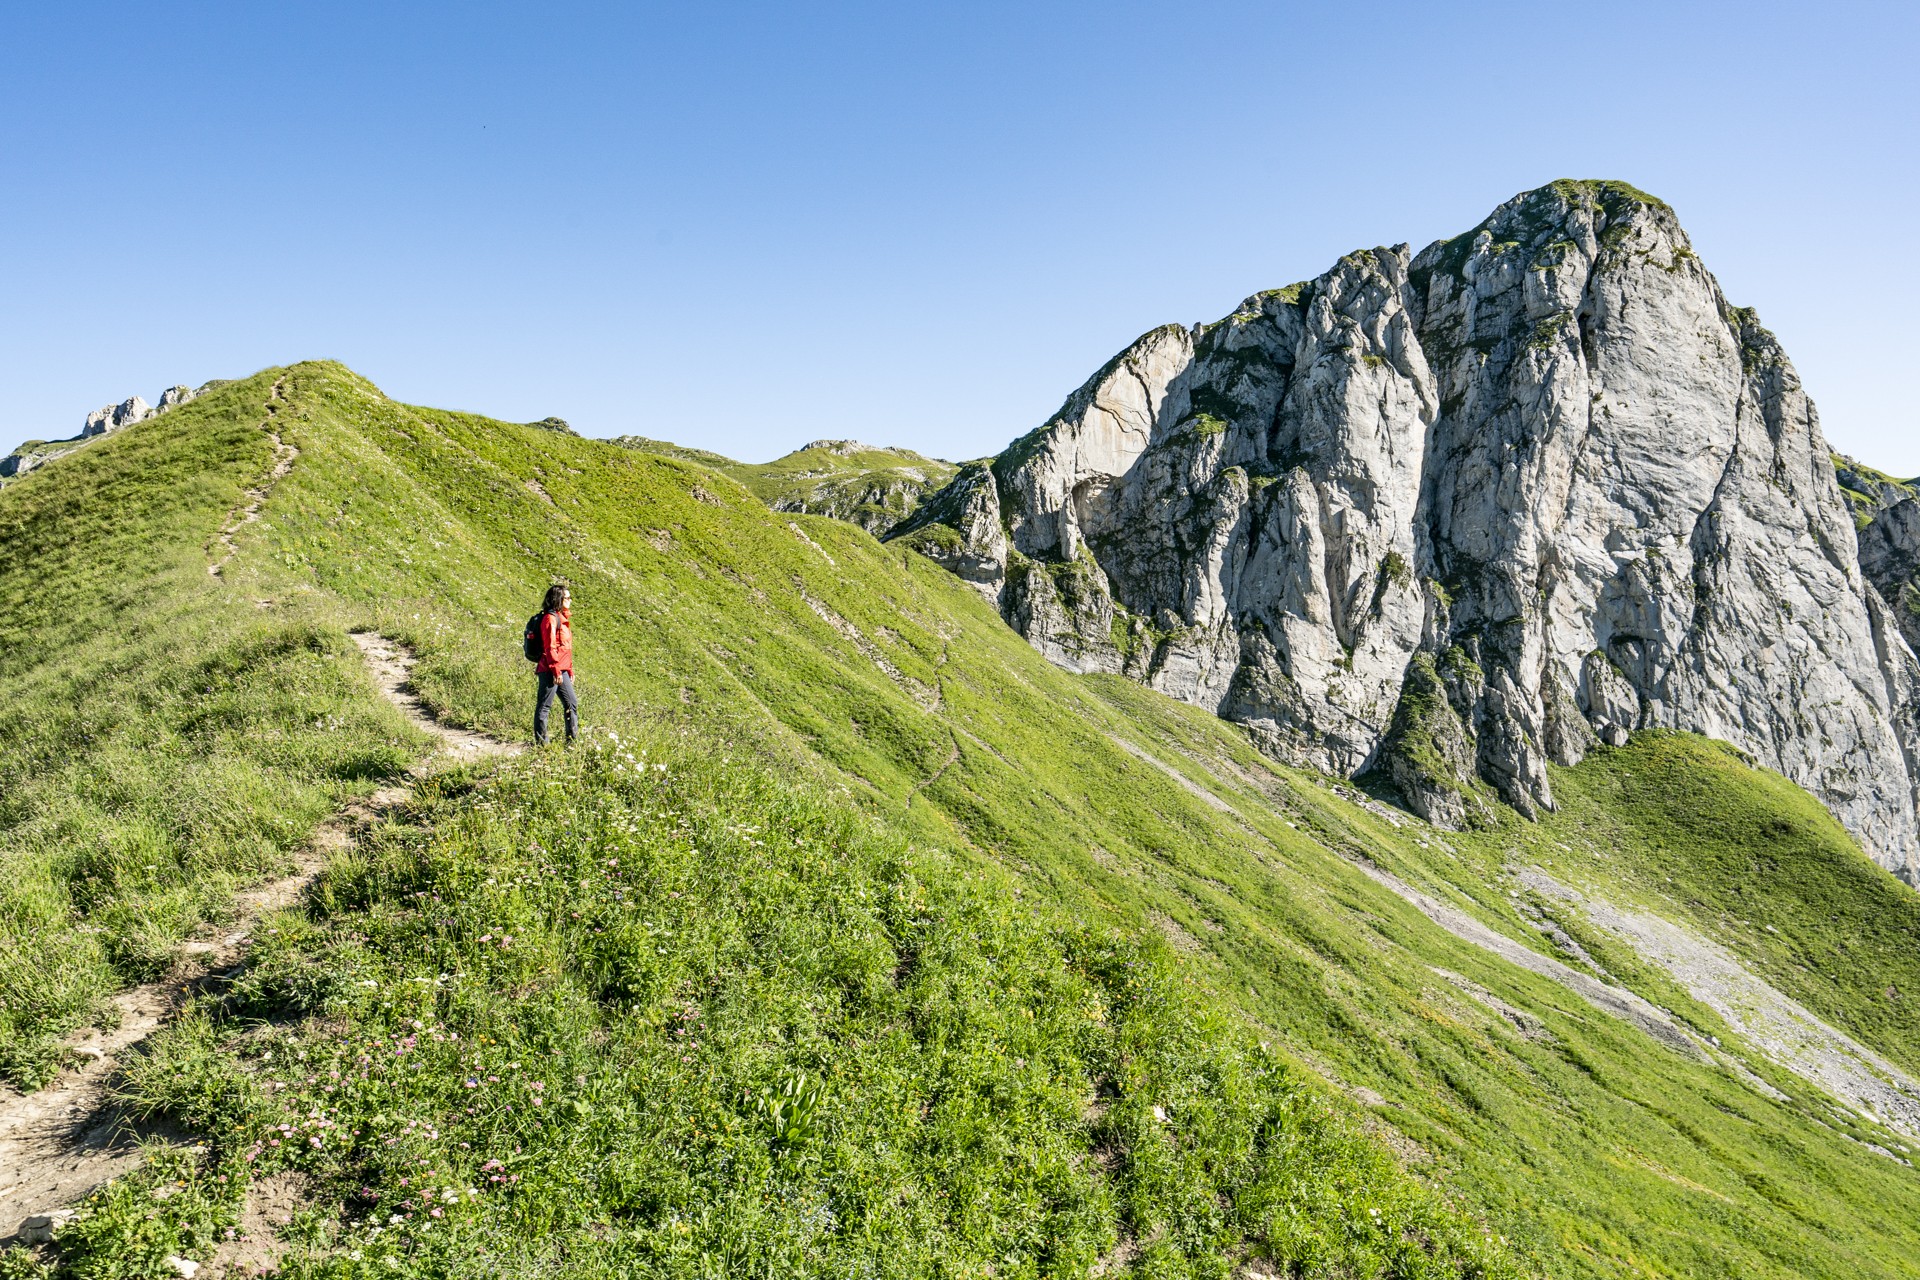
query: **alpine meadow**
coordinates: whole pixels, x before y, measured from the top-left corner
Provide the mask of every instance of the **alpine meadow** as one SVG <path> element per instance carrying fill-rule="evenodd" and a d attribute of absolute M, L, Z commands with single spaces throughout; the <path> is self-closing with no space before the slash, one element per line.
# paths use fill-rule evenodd
<path fill-rule="evenodd" d="M 758 466 L 636 435 L 613 440 L 400 403 L 333 361 L 261 370 L 37 454 L 0 489 L 0 1209 L 0 1276 L 601 1277 L 1914 1277 L 1920 1264 L 1920 900 L 1913 887 L 1920 500 L 1910 485 L 1829 453 L 1792 368 L 1755 315 L 1726 304 L 1664 204 L 1620 183 L 1554 183 L 1426 251 L 1364 250 L 1312 282 L 1253 295 L 1216 325 L 1154 329 L 999 457 L 957 464 L 834 440 Z M 575 747 L 531 748 L 523 614 L 555 580 L 570 586 L 584 734 Z"/>

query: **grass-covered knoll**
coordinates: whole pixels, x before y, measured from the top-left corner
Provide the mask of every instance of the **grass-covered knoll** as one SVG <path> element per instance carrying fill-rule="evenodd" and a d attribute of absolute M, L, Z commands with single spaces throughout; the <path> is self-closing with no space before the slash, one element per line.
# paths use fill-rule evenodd
<path fill-rule="evenodd" d="M 626 436 L 617 441 L 625 446 L 706 465 L 739 481 L 774 510 L 827 516 L 852 522 L 878 536 L 910 516 L 927 496 L 941 489 L 959 470 L 954 464 L 905 449 L 874 447 L 847 440 L 818 440 L 764 465 L 740 463 L 715 455 L 637 436 Z"/>
<path fill-rule="evenodd" d="M 1169 973 L 1159 938 L 1179 956 L 1168 1003 L 1143 1007 L 1132 1062 L 1175 1061 L 1219 1122 L 1165 1135 L 1188 1169 L 1151 1201 L 1166 1213 L 1217 1185 L 1217 1210 L 1154 1236 L 1125 1153 L 1108 1154 L 1098 1116 L 1044 1108 L 1102 1072 L 1102 1031 L 1026 1060 L 1048 1064 L 1026 1127 L 980 1126 L 976 1185 L 1018 1208 L 992 1227 L 877 1207 L 855 1178 L 824 1182 L 833 1219 L 805 1266 L 854 1257 L 856 1224 L 877 1220 L 974 1267 L 991 1233 L 1071 1221 L 1072 1249 L 1138 1231 L 1145 1273 L 1227 1267 L 1227 1234 L 1321 1274 L 1382 1274 L 1371 1228 L 1311 1196 L 1344 1168 L 1442 1225 L 1383 1274 L 1458 1269 L 1444 1203 L 1485 1224 L 1480 1245 L 1549 1274 L 1902 1275 L 1920 1250 L 1920 1192 L 1912 1174 L 1838 1132 L 1800 1083 L 1750 1056 L 1785 1102 L 1445 933 L 1352 865 L 1360 856 L 1397 868 L 1521 938 L 1539 938 L 1483 873 L 1502 835 L 1456 839 L 1376 812 L 1318 778 L 1271 765 L 1231 725 L 1119 679 L 1073 677 L 1046 664 L 967 587 L 920 557 L 835 521 L 775 514 L 726 476 L 674 458 L 393 402 L 338 365 L 288 369 L 277 427 L 303 451 L 225 574 L 237 612 L 266 627 L 296 616 L 322 633 L 348 705 L 385 722 L 339 633 L 374 625 L 416 646 L 418 685 L 446 716 L 520 735 L 529 693 L 518 628 L 553 570 L 574 585 L 581 687 L 588 723 L 673 739 L 674 796 L 649 801 L 599 755 L 443 796 L 335 874 L 306 924 L 290 924 L 226 1006 L 210 1002 L 134 1085 L 135 1098 L 200 1131 L 255 1136 L 284 1117 L 280 1091 L 257 1090 L 260 1039 L 306 1047 L 391 1038 L 403 999 L 431 999 L 440 1034 L 532 1045 L 593 1062 L 581 1100 L 625 1144 L 639 1115 L 664 1133 L 712 1136 L 720 1094 L 647 1086 L 671 1027 L 642 1028 L 598 973 L 632 978 L 646 1017 L 664 993 L 714 1017 L 713 991 L 735 991 L 714 1072 L 764 1149 L 785 1070 L 830 1066 L 794 1050 L 808 1027 L 860 1064 L 890 1022 L 899 1064 L 927 1058 L 922 993 L 879 904 L 905 867 L 947 920 L 978 912 L 969 1004 L 971 1044 L 1000 1018 L 1064 1029 L 1081 994 L 1107 990 L 1087 959 L 1086 939 Z M 590 1257 L 658 1229 L 673 1205 L 601 1173 L 618 1166 L 582 1115 L 552 1138 L 579 1143 L 575 1190 L 503 1200 L 492 1222 L 537 1224 L 513 1240 L 452 1227 L 415 1260 L 429 1274 L 529 1240 L 557 1200 L 576 1194 L 605 1218 L 555 1220 L 543 1240 Z M 791 910 L 790 937 L 884 940 L 899 978 L 883 990 L 858 977 L 888 968 L 878 948 L 853 961 L 851 987 L 810 960 L 743 973 L 757 907 L 747 857 L 822 847 L 833 829 L 840 880 L 791 860 L 764 869 Z M 114 1232 L 197 1230 L 229 1212 L 246 1145 L 216 1144 L 175 1210 L 109 1197 L 83 1233 L 99 1275 L 136 1246 Z M 572 826 L 604 839 L 619 805 L 637 815 L 630 848 L 680 900 L 649 892 L 613 916 L 607 887 L 555 860 Z M 1332 1144 L 1305 1186 L 1271 1192 L 1270 1110 L 1313 1073 L 1334 1121 L 1298 1132 Z M 839 1113 L 829 1087 L 820 1141 L 855 1132 L 865 1161 L 885 1141 L 910 1182 L 951 1133 L 937 1118 Z M 423 1067 L 406 1115 L 450 1135 L 470 1103 L 451 1056 Z M 411 1174 L 360 1158 L 318 1172 L 316 1215 L 357 1204 L 355 1177 L 384 1203 Z M 735 1195 L 719 1148 L 687 1145 L 677 1169 L 684 1194 Z M 1364 1124 L 1440 1202 L 1351 1142 L 1340 1115 Z M 786 1020 L 801 992 L 840 991 L 831 1025 Z M 995 1273 L 1075 1274 L 1074 1253 L 1048 1266 L 1028 1246 Z M 216 477 L 236 491 L 266 470 L 265 443 Z M 682 825 L 722 878 L 668 883 L 701 871 L 668 835 Z M 1044 1196 L 1030 1182 L 1078 1143 L 1104 1172 L 1067 1162 Z M 1659 991 L 1680 1016 L 1736 1044 L 1711 1012 Z M 511 920 L 472 915 L 516 878 Z M 748 1243 L 769 1261 L 792 1243 L 769 1226 Z M 791 800 L 761 795 L 763 765 L 791 782 Z M 325 1095 L 333 1066 L 281 1081 Z M 0 521 L 11 503 L 60 472 L 0 492 Z M 698 1275 L 694 1254 L 644 1265 Z M 535 800 L 547 791 L 570 807 L 568 824 Z M 1302 1206 L 1279 1234 L 1269 1206 Z M 445 913 L 403 916 L 440 893 Z M 1332 1252 L 1287 1254 L 1293 1238 Z"/>

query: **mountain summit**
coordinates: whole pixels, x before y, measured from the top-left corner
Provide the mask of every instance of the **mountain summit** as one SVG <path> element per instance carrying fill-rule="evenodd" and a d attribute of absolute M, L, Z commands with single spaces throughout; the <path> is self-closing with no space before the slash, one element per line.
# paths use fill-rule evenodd
<path fill-rule="evenodd" d="M 1853 522 L 1810 401 L 1773 335 L 1722 295 L 1668 205 L 1618 181 L 1560 181 L 1509 200 L 1471 231 L 1412 254 L 1406 245 L 1350 253 L 1316 280 L 1253 295 L 1218 323 L 1153 329 L 1095 373 L 1048 422 L 987 463 L 971 465 L 892 533 L 966 576 L 1042 653 L 1071 670 L 1122 673 L 1247 726 L 1269 753 L 1331 771 L 1387 774 L 1416 811 L 1445 827 L 1465 824 L 1493 795 L 1530 816 L 1555 804 L 1547 770 L 1640 728 L 1681 728 L 1723 739 L 1819 795 L 1878 861 L 1912 883 L 1917 876 L 1915 658 L 1887 604 L 1862 572 Z"/>

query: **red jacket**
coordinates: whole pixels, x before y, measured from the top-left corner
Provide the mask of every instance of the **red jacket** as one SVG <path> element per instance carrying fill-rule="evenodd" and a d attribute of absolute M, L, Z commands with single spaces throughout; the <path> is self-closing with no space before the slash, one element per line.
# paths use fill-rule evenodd
<path fill-rule="evenodd" d="M 543 613 L 539 628 L 539 644 L 541 656 L 536 665 L 537 672 L 544 674 L 573 673 L 570 610 Z"/>

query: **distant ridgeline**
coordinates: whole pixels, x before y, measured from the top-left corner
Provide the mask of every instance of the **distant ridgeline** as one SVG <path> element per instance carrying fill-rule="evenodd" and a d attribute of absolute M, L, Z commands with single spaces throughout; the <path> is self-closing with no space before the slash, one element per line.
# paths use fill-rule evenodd
<path fill-rule="evenodd" d="M 743 464 L 718 455 L 636 436 L 623 436 L 615 442 L 630 448 L 672 456 L 716 469 L 737 480 L 777 511 L 823 515 L 851 522 L 880 537 L 913 514 L 925 497 L 948 483 L 960 469 L 953 464 L 904 449 L 881 448 L 849 440 L 819 440 L 766 464 Z"/>
<path fill-rule="evenodd" d="M 163 391 L 157 405 L 150 406 L 142 397 L 135 395 L 117 404 L 109 404 L 87 414 L 81 432 L 74 437 L 55 441 L 30 440 L 22 444 L 11 454 L 0 460 L 0 479 L 9 478 L 25 473 L 94 439 L 124 427 L 165 413 L 223 384 L 223 380 L 213 380 L 193 390 L 179 384 Z"/>
<path fill-rule="evenodd" d="M 1471 231 L 1412 254 L 1406 245 L 1353 252 L 1318 279 L 1253 295 L 1217 323 L 1155 328 L 1100 369 L 1044 424 L 993 458 L 961 466 L 943 487 L 860 508 L 860 524 L 929 555 L 977 587 L 1038 650 L 1071 671 L 1120 673 L 1246 726 L 1269 754 L 1332 772 L 1385 775 L 1422 816 L 1449 828 L 1473 822 L 1496 798 L 1530 815 L 1555 806 L 1547 769 L 1641 728 L 1682 728 L 1725 740 L 1819 795 L 1880 863 L 1912 883 L 1920 873 L 1916 820 L 1920 513 L 1915 486 L 1828 453 L 1815 412 L 1783 350 L 1751 311 L 1728 303 L 1667 205 L 1620 182 L 1560 182 L 1513 198 Z M 861 488 L 847 461 L 831 474 L 837 491 Z"/>

